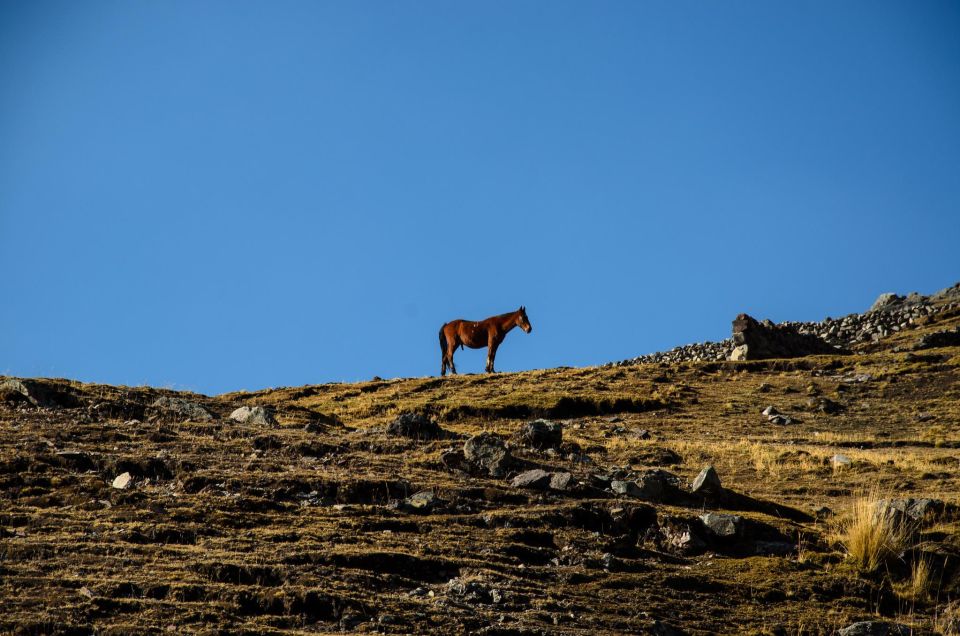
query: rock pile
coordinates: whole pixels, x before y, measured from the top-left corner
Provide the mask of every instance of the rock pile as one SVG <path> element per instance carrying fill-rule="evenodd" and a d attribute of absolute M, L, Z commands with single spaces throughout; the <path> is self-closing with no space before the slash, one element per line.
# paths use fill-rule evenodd
<path fill-rule="evenodd" d="M 916 293 L 904 296 L 888 293 L 882 294 L 868 311 L 839 318 L 828 317 L 818 322 L 787 321 L 774 325 L 804 336 L 812 336 L 823 341 L 832 347 L 846 349 L 858 344 L 875 342 L 896 332 L 912 328 L 925 318 L 943 312 L 960 308 L 960 282 L 927 297 Z M 733 337 L 716 342 L 706 342 L 683 345 L 664 352 L 657 352 L 609 364 L 606 366 L 626 366 L 649 363 L 670 363 L 696 361 L 719 361 L 729 359 L 737 344 Z M 954 334 L 944 336 L 944 341 L 953 341 Z"/>
<path fill-rule="evenodd" d="M 728 358 L 735 360 L 799 357 L 809 355 L 825 355 L 850 352 L 845 349 L 832 345 L 815 333 L 802 332 L 797 327 L 786 324 L 776 325 L 768 320 L 760 322 L 746 314 L 740 314 L 733 322 L 733 339 L 735 347 Z"/>

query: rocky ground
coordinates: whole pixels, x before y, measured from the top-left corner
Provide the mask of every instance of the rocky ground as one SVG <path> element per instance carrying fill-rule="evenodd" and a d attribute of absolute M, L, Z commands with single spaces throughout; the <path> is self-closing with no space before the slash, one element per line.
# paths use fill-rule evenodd
<path fill-rule="evenodd" d="M 817 322 L 786 321 L 778 324 L 794 329 L 799 333 L 815 335 L 839 349 L 849 349 L 863 344 L 878 343 L 881 339 L 903 330 L 909 330 L 941 312 L 949 312 L 960 308 L 960 282 L 926 297 L 915 292 L 905 296 L 888 293 L 882 294 L 867 311 L 838 318 L 829 317 Z M 643 355 L 611 364 L 611 366 L 624 366 L 647 363 L 728 360 L 736 344 L 731 337 L 718 342 L 705 342 L 682 345 L 668 351 Z"/>
<path fill-rule="evenodd" d="M 252 633 L 259 634 L 340 632 L 538 634 L 855 634 L 960 633 L 960 349 L 949 334 L 960 327 L 960 310 L 943 296 L 902 328 L 847 344 L 855 354 L 741 362 L 678 362 L 296 387 L 216 396 L 50 380 L 0 380 L 0 632 L 22 634 Z M 873 568 L 857 560 L 849 532 L 858 501 L 875 500 L 906 530 L 902 544 L 885 551 Z"/>

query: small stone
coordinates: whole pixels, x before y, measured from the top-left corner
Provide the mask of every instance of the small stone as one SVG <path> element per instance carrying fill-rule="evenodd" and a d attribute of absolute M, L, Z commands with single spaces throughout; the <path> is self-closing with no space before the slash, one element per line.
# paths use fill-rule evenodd
<path fill-rule="evenodd" d="M 716 494 L 722 490 L 721 482 L 717 473 L 712 465 L 705 467 L 699 474 L 692 484 L 691 491 L 696 494 Z"/>
<path fill-rule="evenodd" d="M 127 489 L 131 486 L 133 479 L 129 472 L 124 472 L 116 477 L 111 484 L 113 488 L 122 490 Z"/>
<path fill-rule="evenodd" d="M 552 480 L 551 474 L 541 469 L 534 469 L 525 472 L 518 475 L 512 480 L 511 485 L 516 488 L 524 488 L 542 490 L 549 488 Z"/>
<path fill-rule="evenodd" d="M 731 361 L 744 361 L 748 359 L 748 345 L 742 344 L 743 345 L 736 346 L 731 352 L 728 359 Z"/>
<path fill-rule="evenodd" d="M 610 487 L 614 493 L 632 496 L 637 496 L 639 493 L 639 489 L 636 483 L 632 481 L 618 480 L 612 480 L 610 483 Z"/>
<path fill-rule="evenodd" d="M 729 538 L 738 535 L 741 531 L 743 523 L 742 516 L 710 512 L 704 514 L 700 517 L 706 528 L 718 537 L 725 538 Z"/>
<path fill-rule="evenodd" d="M 762 415 L 769 417 L 775 416 L 781 414 L 774 406 L 770 405 L 765 408 L 762 412 Z"/>
<path fill-rule="evenodd" d="M 78 590 L 79 594 L 89 599 L 93 599 L 96 595 L 90 589 L 85 586 Z"/>
<path fill-rule="evenodd" d="M 405 507 L 409 510 L 415 512 L 428 512 L 436 505 L 437 499 L 432 491 L 422 491 L 412 495 L 405 500 Z"/>
<path fill-rule="evenodd" d="M 551 476 L 549 485 L 552 490 L 566 490 L 573 485 L 574 481 L 575 481 L 572 474 L 568 472 L 554 472 Z"/>

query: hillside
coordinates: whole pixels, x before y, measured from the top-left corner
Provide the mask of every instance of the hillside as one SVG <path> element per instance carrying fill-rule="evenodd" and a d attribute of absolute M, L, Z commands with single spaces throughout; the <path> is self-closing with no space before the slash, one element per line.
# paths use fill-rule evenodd
<path fill-rule="evenodd" d="M 878 311 L 824 328 L 847 338 L 852 354 L 749 361 L 639 360 L 601 367 L 318 385 L 209 396 L 150 388 L 95 385 L 64 380 L 0 378 L 0 632 L 17 634 L 290 633 L 339 632 L 537 634 L 649 633 L 654 634 L 830 634 L 859 621 L 889 622 L 918 633 L 960 633 L 960 349 L 949 334 L 960 327 L 960 308 L 951 295 L 924 300 L 933 309 L 892 329 Z M 888 499 L 865 519 L 903 534 L 872 563 L 861 562 L 850 528 L 858 501 Z"/>

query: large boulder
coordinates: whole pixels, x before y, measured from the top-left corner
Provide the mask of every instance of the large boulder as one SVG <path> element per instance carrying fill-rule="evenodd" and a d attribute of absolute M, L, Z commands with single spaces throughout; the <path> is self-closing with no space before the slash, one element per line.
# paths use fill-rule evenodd
<path fill-rule="evenodd" d="M 848 354 L 847 350 L 835 347 L 816 335 L 799 332 L 795 327 L 787 325 L 776 325 L 769 321 L 759 322 L 747 314 L 739 314 L 733 323 L 733 340 L 735 347 L 730 359 L 747 360 L 799 357 L 811 355 Z"/>
<path fill-rule="evenodd" d="M 231 420 L 241 423 L 259 426 L 272 426 L 276 424 L 272 411 L 262 406 L 242 406 L 233 411 L 230 416 Z"/>
<path fill-rule="evenodd" d="M 881 293 L 867 312 L 872 312 L 888 310 L 903 303 L 905 299 L 904 297 L 891 292 Z"/>
<path fill-rule="evenodd" d="M 512 455 L 504 440 L 493 434 L 485 432 L 472 437 L 465 442 L 463 449 L 464 458 L 476 469 L 487 473 L 493 477 L 503 477 L 511 466 L 513 462 Z"/>
<path fill-rule="evenodd" d="M 387 426 L 387 434 L 419 440 L 431 440 L 445 438 L 445 433 L 435 421 L 425 414 L 413 412 L 403 413 Z"/>
<path fill-rule="evenodd" d="M 554 449 L 558 449 L 562 443 L 562 436 L 563 428 L 562 424 L 543 419 L 538 419 L 526 423 L 523 425 L 517 435 L 521 444 L 527 447 L 539 450 Z"/>
<path fill-rule="evenodd" d="M 197 422 L 214 420 L 213 414 L 197 402 L 175 397 L 160 397 L 151 404 L 151 408 L 155 410 L 161 417 L 183 421 L 192 421 Z"/>

